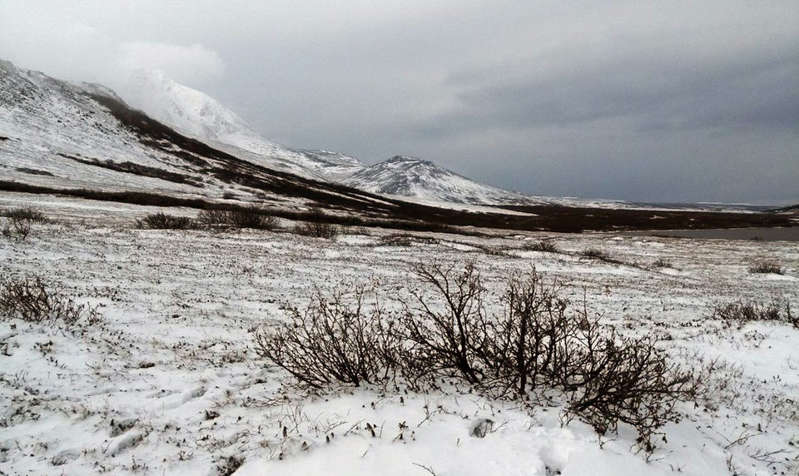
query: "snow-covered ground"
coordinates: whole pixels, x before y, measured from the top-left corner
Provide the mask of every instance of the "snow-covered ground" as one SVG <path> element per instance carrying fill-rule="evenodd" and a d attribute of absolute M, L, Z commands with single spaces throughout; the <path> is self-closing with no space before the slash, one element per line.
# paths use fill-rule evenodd
<path fill-rule="evenodd" d="M 271 232 L 154 231 L 132 229 L 133 219 L 152 209 L 90 201 L 44 199 L 37 205 L 56 221 L 36 226 L 27 241 L 0 240 L 0 275 L 5 278 L 37 274 L 62 286 L 80 301 L 98 305 L 103 322 L 76 334 L 61 326 L 0 319 L 0 474 L 221 474 L 238 466 L 238 475 L 430 475 L 638 475 L 642 474 L 757 475 L 799 473 L 799 330 L 781 324 L 759 323 L 729 329 L 708 318 L 713 303 L 742 299 L 786 298 L 799 309 L 799 251 L 795 243 L 678 239 L 606 234 L 562 235 L 518 234 L 484 238 L 425 233 L 434 240 L 411 240 L 404 246 L 387 246 L 381 237 L 389 231 L 355 230 L 332 241 Z M 681 404 L 682 422 L 665 427 L 666 438 L 649 459 L 634 450 L 635 434 L 628 426 L 602 438 L 580 421 L 562 424 L 559 406 L 525 408 L 511 402 L 491 400 L 457 388 L 425 394 L 385 392 L 378 388 L 344 388 L 322 394 L 298 390 L 289 376 L 258 357 L 253 349 L 253 332 L 264 324 L 286 318 L 285 305 L 303 306 L 316 286 L 324 289 L 377 279 L 387 293 L 415 282 L 408 266 L 434 260 L 452 264 L 474 260 L 491 291 L 499 291 L 508 272 L 534 266 L 547 277 L 570 282 L 564 292 L 579 300 L 585 291 L 589 308 L 626 333 L 656 335 L 674 360 L 696 368 L 715 360 L 717 368 L 706 381 L 714 390 L 706 402 Z M 777 259 L 786 271 L 782 276 L 747 273 L 748 264 L 758 259 Z M 586 248 L 601 248 L 625 265 L 586 260 L 575 255 Z M 526 251 L 525 243 L 547 237 L 567 254 Z M 494 420 L 493 430 L 484 438 L 470 437 L 470 426 L 481 417 Z M 3 206 L 13 205 L 19 194 L 2 195 Z M 671 262 L 669 269 L 652 267 L 657 258 Z"/>

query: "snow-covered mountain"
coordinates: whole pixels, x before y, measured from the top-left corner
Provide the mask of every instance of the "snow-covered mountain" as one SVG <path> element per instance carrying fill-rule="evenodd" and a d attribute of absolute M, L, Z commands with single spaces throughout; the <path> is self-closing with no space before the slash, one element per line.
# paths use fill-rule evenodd
<path fill-rule="evenodd" d="M 479 204 L 501 204 L 526 202 L 529 197 L 478 183 L 447 169 L 439 167 L 430 161 L 406 156 L 395 156 L 387 160 L 365 168 L 342 181 L 347 185 L 374 193 L 410 197 L 428 201 Z"/>
<path fill-rule="evenodd" d="M 48 185 L 70 183 L 75 186 L 104 185 L 126 186 L 144 190 L 170 190 L 185 193 L 198 192 L 197 187 L 187 183 L 204 184 L 206 195 L 220 195 L 227 185 L 181 159 L 179 147 L 144 141 L 134 131 L 122 124 L 97 98 L 105 98 L 117 104 L 129 104 L 162 123 L 234 157 L 256 165 L 328 183 L 339 183 L 373 193 L 391 195 L 424 202 L 445 202 L 465 204 L 529 204 L 556 203 L 569 205 L 618 206 L 619 204 L 528 196 L 481 184 L 425 160 L 410 157 L 398 156 L 371 166 L 365 166 L 357 158 L 330 151 L 287 148 L 264 138 L 235 113 L 205 93 L 178 83 L 157 71 L 136 71 L 124 89 L 124 101 L 112 90 L 97 84 L 74 84 L 52 78 L 42 73 L 21 69 L 8 62 L 0 62 L 0 160 L 0 167 L 6 177 L 13 179 L 22 174 L 27 182 L 34 180 Z M 152 168 L 170 174 L 191 173 L 191 178 L 165 180 L 152 170 L 150 176 L 115 173 L 125 163 Z M 110 161 L 111 165 L 91 167 L 88 174 L 79 161 Z"/>
<path fill-rule="evenodd" d="M 0 61 L 0 181 L 6 189 L 47 191 L 53 190 L 99 194 L 117 193 L 130 200 L 130 192 L 151 196 L 155 194 L 181 200 L 217 201 L 235 199 L 293 211 L 322 204 L 360 213 L 367 206 L 372 212 L 390 215 L 397 206 L 380 198 L 332 184 L 266 168 L 239 154 L 231 154 L 181 134 L 141 112 L 131 108 L 112 91 L 99 85 L 71 83 L 53 78 L 39 72 L 22 69 L 6 61 Z M 328 151 L 302 155 L 322 164 L 346 163 L 347 159 Z M 210 120 L 224 116 L 201 112 L 210 110 L 201 106 L 195 111 Z"/>
<path fill-rule="evenodd" d="M 364 166 L 358 159 L 336 152 L 287 148 L 264 138 L 235 113 L 205 93 L 178 83 L 158 71 L 139 70 L 132 75 L 125 94 L 125 100 L 154 118 L 186 134 L 204 141 L 254 163 L 316 179 L 341 183 L 370 192 L 432 201 L 479 204 L 531 203 L 529 197 L 481 184 L 437 166 L 431 162 L 409 157 L 399 156 L 371 166 Z"/>
<path fill-rule="evenodd" d="M 86 188 L 107 188 L 110 184 L 125 189 L 190 193 L 198 188 L 184 180 L 180 182 L 127 173 L 120 173 L 104 166 L 90 166 L 85 162 L 108 161 L 114 164 L 128 163 L 164 172 L 163 176 L 186 173 L 181 166 L 182 161 L 159 148 L 141 142 L 135 133 L 121 124 L 107 109 L 91 98 L 89 94 L 99 94 L 110 98 L 114 97 L 112 92 L 97 85 L 77 85 L 52 78 L 42 73 L 18 68 L 8 61 L 0 61 L 0 136 L 5 137 L 0 143 L 0 174 L 4 179 L 47 186 Z M 204 178 L 197 176 L 198 184 Z"/>
<path fill-rule="evenodd" d="M 203 141 L 260 165 L 316 179 L 334 181 L 350 175 L 363 167 L 356 158 L 326 151 L 295 150 L 282 146 L 263 137 L 235 113 L 207 94 L 174 81 L 159 70 L 135 70 L 124 88 L 124 98 L 127 103 L 143 111 L 155 119 L 168 125 L 185 134 Z"/>

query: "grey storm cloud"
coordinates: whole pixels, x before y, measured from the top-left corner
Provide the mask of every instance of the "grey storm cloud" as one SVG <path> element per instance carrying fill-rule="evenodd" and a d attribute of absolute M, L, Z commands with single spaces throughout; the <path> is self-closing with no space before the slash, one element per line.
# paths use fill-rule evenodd
<path fill-rule="evenodd" d="M 430 140 L 449 140 L 453 135 L 474 134 L 487 129 L 514 131 L 518 134 L 548 128 L 582 130 L 606 127 L 609 135 L 615 136 L 620 132 L 608 126 L 607 120 L 626 124 L 626 134 L 631 142 L 644 138 L 663 140 L 680 133 L 686 138 L 696 131 L 755 131 L 762 137 L 796 136 L 799 124 L 799 40 L 792 49 L 775 54 L 762 51 L 756 54 L 719 60 L 714 63 L 664 61 L 665 55 L 658 54 L 651 58 L 629 56 L 610 59 L 600 64 L 565 72 L 557 71 L 542 74 L 533 67 L 525 74 L 509 70 L 482 71 L 455 74 L 448 81 L 457 91 L 458 106 L 413 127 L 416 134 Z M 735 162 L 727 156 L 711 155 L 696 158 L 726 174 L 724 162 Z M 630 165 L 644 177 L 652 165 L 648 159 L 641 157 Z M 794 148 L 787 169 L 795 179 L 799 152 Z M 635 153 L 632 143 L 630 149 L 617 151 L 622 155 Z M 750 168 L 742 166 L 739 171 L 743 176 Z M 532 150 L 540 150 L 537 143 L 531 141 Z M 597 154 L 593 162 L 606 162 Z M 787 194 L 796 193 L 788 183 Z M 785 142 L 795 147 L 796 140 Z M 668 191 L 664 190 L 663 197 L 667 199 Z"/>
<path fill-rule="evenodd" d="M 746 58 L 739 64 L 723 65 L 715 70 L 700 69 L 697 65 L 687 65 L 650 61 L 633 69 L 623 62 L 605 64 L 601 67 L 566 75 L 527 78 L 507 84 L 490 84 L 470 87 L 458 95 L 462 106 L 441 118 L 437 122 L 477 128 L 491 126 L 524 128 L 549 125 L 567 126 L 609 118 L 635 118 L 638 125 L 646 129 L 714 127 L 719 126 L 796 127 L 799 116 L 799 42 L 793 57 L 774 59 Z"/>
<path fill-rule="evenodd" d="M 723 0 L 654 2 L 620 1 L 403 0 L 330 2 L 322 0 L 225 1 L 87 0 L 78 2 L 6 0 L 0 3 L 0 57 L 67 79 L 99 81 L 122 89 L 127 71 L 140 67 L 160 68 L 179 81 L 210 94 L 236 111 L 267 137 L 291 146 L 325 148 L 350 153 L 370 163 L 398 154 L 417 155 L 487 183 L 534 194 L 614 198 L 647 201 L 799 201 L 799 4 L 794 0 L 757 1 Z"/>

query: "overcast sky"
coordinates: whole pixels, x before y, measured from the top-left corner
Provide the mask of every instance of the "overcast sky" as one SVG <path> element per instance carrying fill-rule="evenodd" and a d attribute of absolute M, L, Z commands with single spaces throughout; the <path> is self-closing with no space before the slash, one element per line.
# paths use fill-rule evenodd
<path fill-rule="evenodd" d="M 346 152 L 370 164 L 400 153 L 425 158 L 485 183 L 533 194 L 611 198 L 645 201 L 799 201 L 799 0 L 606 1 L 342 0 L 213 1 L 205 0 L 68 1 L 0 0 L 0 57 L 65 79 L 101 81 L 113 86 L 130 67 L 160 68 L 178 81 L 208 93 L 236 111 L 266 137 L 293 147 L 320 148 Z"/>

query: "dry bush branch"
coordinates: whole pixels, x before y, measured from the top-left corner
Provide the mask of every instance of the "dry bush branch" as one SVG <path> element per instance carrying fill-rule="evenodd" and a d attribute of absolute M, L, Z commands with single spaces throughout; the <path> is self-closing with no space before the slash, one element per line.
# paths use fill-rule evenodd
<path fill-rule="evenodd" d="M 406 369 L 417 378 L 447 370 L 454 370 L 469 383 L 474 384 L 481 382 L 485 372 L 480 357 L 487 335 L 485 314 L 482 300 L 484 291 L 478 270 L 469 262 L 462 270 L 456 270 L 453 266 L 447 267 L 438 264 L 414 266 L 413 272 L 424 284 L 429 285 L 438 299 L 431 298 L 421 290 L 408 290 L 411 297 L 402 303 L 405 310 L 401 318 L 402 335 L 411 344 L 406 359 Z"/>
<path fill-rule="evenodd" d="M 49 321 L 61 321 L 70 326 L 82 322 L 91 325 L 99 321 L 99 315 L 95 309 L 85 304 L 78 304 L 56 286 L 48 285 L 39 277 L 18 279 L 8 279 L 0 282 L 0 314 L 5 318 L 17 318 L 29 322 L 39 323 Z"/>
<path fill-rule="evenodd" d="M 317 388 L 338 382 L 355 385 L 384 382 L 391 378 L 395 369 L 399 340 L 391 322 L 383 318 L 383 313 L 378 303 L 367 304 L 367 299 L 374 296 L 372 290 L 357 286 L 351 294 L 338 290 L 326 296 L 317 290 L 306 310 L 290 309 L 290 321 L 269 329 L 256 333 L 256 352 L 290 373 L 301 382 Z"/>

